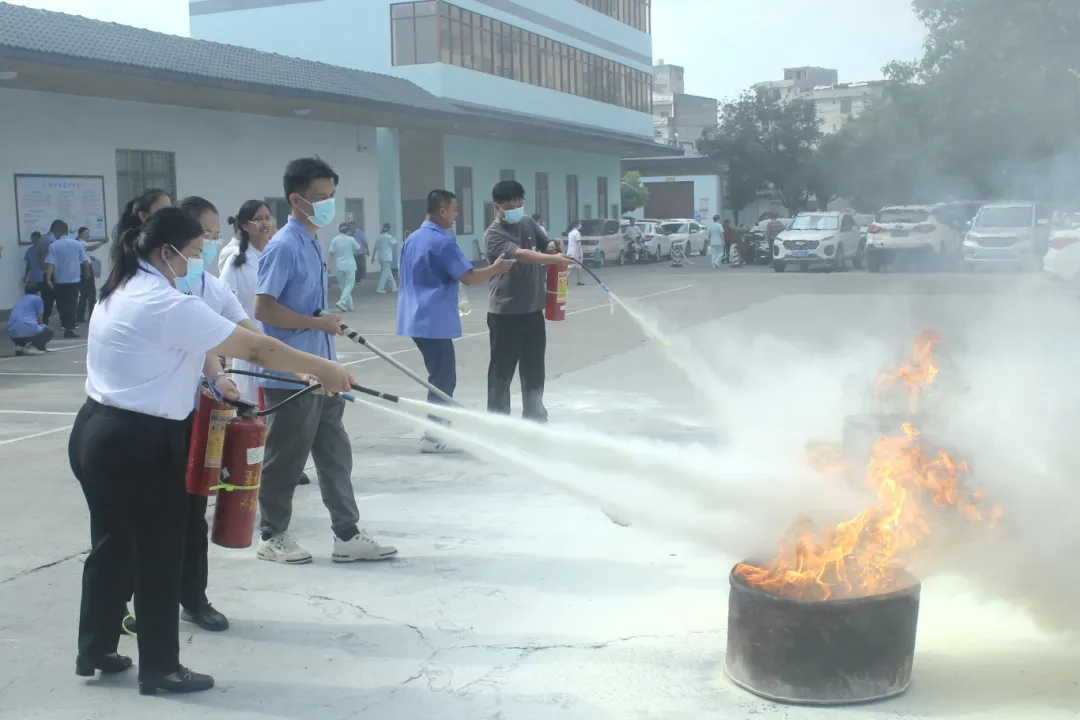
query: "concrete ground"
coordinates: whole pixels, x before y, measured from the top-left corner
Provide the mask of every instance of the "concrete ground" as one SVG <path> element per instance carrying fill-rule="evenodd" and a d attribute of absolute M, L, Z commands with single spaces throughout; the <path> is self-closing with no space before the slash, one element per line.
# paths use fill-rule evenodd
<path fill-rule="evenodd" d="M 1010 606 L 979 599 L 957 580 L 925 583 L 913 683 L 907 695 L 876 705 L 841 710 L 786 707 L 769 703 L 733 686 L 723 675 L 728 573 L 738 555 L 717 553 L 688 538 L 619 525 L 522 469 L 461 457 L 420 456 L 417 427 L 360 405 L 349 408 L 346 422 L 354 441 L 354 480 L 364 525 L 376 536 L 399 546 L 400 558 L 381 564 L 338 566 L 330 564 L 331 535 L 316 486 L 298 488 L 292 530 L 317 558 L 311 566 L 287 567 L 256 561 L 253 550 L 211 549 L 210 598 L 233 622 L 229 632 L 214 635 L 182 623 L 181 660 L 194 669 L 216 675 L 216 689 L 193 697 L 138 697 L 134 672 L 86 681 L 73 675 L 81 567 L 88 544 L 87 512 L 66 460 L 67 429 L 84 397 L 84 343 L 63 341 L 46 357 L 0 359 L 0 706 L 4 719 L 173 718 L 396 719 L 685 718 L 1077 718 L 1080 653 L 1035 630 L 1031 622 Z M 755 338 L 777 338 L 821 354 L 855 336 L 902 346 L 926 323 L 962 328 L 977 319 L 993 323 L 985 310 L 992 297 L 1021 297 L 1034 308 L 1056 294 L 1038 276 L 776 273 L 756 268 L 713 271 L 701 261 L 680 271 L 663 266 L 606 270 L 613 291 L 662 316 L 665 330 L 681 338 L 747 346 L 748 356 L 768 370 L 768 349 L 753 345 Z M 549 325 L 547 400 L 554 428 L 586 426 L 632 443 L 637 437 L 701 440 L 702 399 L 622 310 L 612 315 L 601 289 L 571 287 L 567 321 Z M 459 398 L 470 407 L 483 407 L 486 364 L 485 288 L 477 288 L 458 348 Z M 346 320 L 416 371 L 423 366 L 410 341 L 394 336 L 394 297 L 374 295 L 371 276 L 357 291 L 357 309 Z M 341 338 L 338 348 L 360 383 L 419 399 L 423 394 L 408 379 L 363 349 Z M 783 384 L 784 366 L 763 374 Z M 120 650 L 136 656 L 134 641 L 124 638 Z"/>

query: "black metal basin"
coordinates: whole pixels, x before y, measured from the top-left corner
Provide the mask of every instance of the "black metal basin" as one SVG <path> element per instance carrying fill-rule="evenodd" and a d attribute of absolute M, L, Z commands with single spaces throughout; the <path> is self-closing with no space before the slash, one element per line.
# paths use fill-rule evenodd
<path fill-rule="evenodd" d="M 911 682 L 921 583 L 909 574 L 899 573 L 897 589 L 878 595 L 822 601 L 805 601 L 774 595 L 749 586 L 732 571 L 730 581 L 726 674 L 739 686 L 766 699 L 785 703 L 828 706 L 872 702 L 904 693 Z"/>

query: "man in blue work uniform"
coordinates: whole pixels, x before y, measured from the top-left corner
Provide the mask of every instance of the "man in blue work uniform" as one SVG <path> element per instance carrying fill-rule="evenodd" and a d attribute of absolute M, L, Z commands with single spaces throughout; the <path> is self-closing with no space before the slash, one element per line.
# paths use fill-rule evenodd
<path fill-rule="evenodd" d="M 259 492 L 261 542 L 258 549 L 258 558 L 286 564 L 310 563 L 312 557 L 289 532 L 294 492 L 309 455 L 313 458 L 324 505 L 329 512 L 335 538 L 332 558 L 335 563 L 386 559 L 398 553 L 395 547 L 380 544 L 358 527 L 359 514 L 352 483 L 352 453 L 350 439 L 343 425 L 344 397 L 309 393 L 289 402 L 269 416 L 261 486 Z M 289 220 L 272 238 L 260 258 L 254 312 L 265 333 L 299 350 L 336 361 L 334 336 L 341 334 L 340 317 L 330 314 L 314 317 L 316 310 L 326 311 L 328 301 L 326 268 L 316 232 L 334 222 L 336 190 L 339 178 L 328 164 L 317 158 L 303 158 L 289 162 L 284 175 L 284 190 L 291 209 Z M 261 380 L 267 407 L 277 405 L 297 392 L 295 383 Z"/>
<path fill-rule="evenodd" d="M 91 273 L 89 258 L 84 245 L 74 237 L 70 236 L 68 226 L 62 221 L 55 221 L 52 228 L 58 238 L 50 244 L 45 260 L 45 285 L 55 293 L 56 302 L 65 338 L 75 338 L 76 312 L 80 286 L 83 275 Z"/>
<path fill-rule="evenodd" d="M 453 339 L 461 337 L 462 329 L 458 306 L 460 284 L 475 285 L 486 282 L 492 277 L 508 272 L 515 265 L 513 260 L 500 257 L 484 269 L 475 269 L 465 257 L 450 231 L 458 214 L 458 202 L 454 194 L 445 190 L 433 190 L 427 196 L 427 218 L 419 230 L 409 236 L 402 247 L 400 261 L 400 286 L 397 317 L 397 334 L 412 338 L 422 354 L 431 384 L 452 398 L 456 385 L 456 359 Z M 440 439 L 428 434 L 425 438 L 423 452 L 432 453 L 449 452 L 448 446 Z M 437 395 L 429 392 L 428 401 L 432 403 L 445 402 Z"/>

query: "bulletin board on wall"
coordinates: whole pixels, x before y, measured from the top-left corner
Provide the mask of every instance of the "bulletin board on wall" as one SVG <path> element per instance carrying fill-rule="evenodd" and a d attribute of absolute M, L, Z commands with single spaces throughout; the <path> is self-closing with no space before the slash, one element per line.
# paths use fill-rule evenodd
<path fill-rule="evenodd" d="M 90 240 L 104 240 L 107 236 L 107 222 L 105 200 L 105 184 L 103 176 L 14 174 L 14 183 L 18 241 L 19 245 L 30 245 L 32 232 L 47 233 L 53 221 L 59 219 L 67 223 L 72 234 L 82 227 L 89 228 Z"/>

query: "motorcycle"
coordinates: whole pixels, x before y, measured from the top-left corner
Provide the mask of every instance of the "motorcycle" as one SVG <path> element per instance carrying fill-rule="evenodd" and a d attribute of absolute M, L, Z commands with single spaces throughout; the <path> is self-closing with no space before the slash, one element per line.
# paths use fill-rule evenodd
<path fill-rule="evenodd" d="M 743 241 L 747 250 L 747 256 L 746 260 L 749 264 L 762 265 L 770 265 L 773 259 L 772 244 L 766 234 L 755 230 L 751 230 L 744 235 Z"/>
<path fill-rule="evenodd" d="M 618 264 L 622 265 L 631 264 L 648 263 L 651 261 L 644 242 L 641 238 L 636 239 L 624 239 L 624 247 L 620 252 L 618 258 Z"/>

